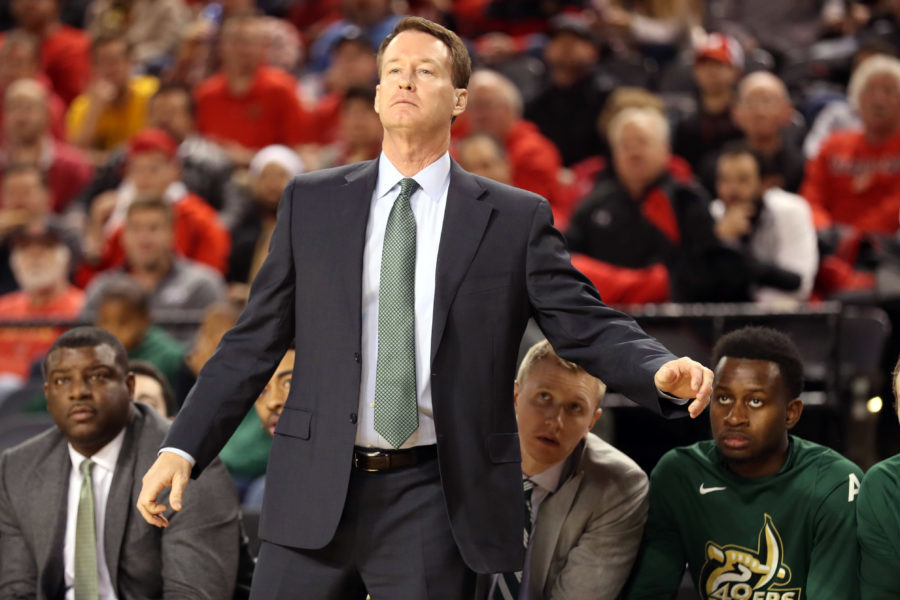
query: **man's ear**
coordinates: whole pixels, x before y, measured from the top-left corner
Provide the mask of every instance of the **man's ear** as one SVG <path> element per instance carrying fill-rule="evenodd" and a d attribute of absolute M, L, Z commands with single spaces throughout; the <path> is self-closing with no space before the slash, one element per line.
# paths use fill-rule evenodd
<path fill-rule="evenodd" d="M 803 410 L 803 403 L 798 397 L 788 401 L 786 413 L 786 425 L 787 429 L 793 428 L 799 420 Z"/>
<path fill-rule="evenodd" d="M 379 113 L 379 104 L 380 88 L 380 84 L 376 84 L 375 92 L 374 109 L 377 114 Z"/>
<path fill-rule="evenodd" d="M 602 413 L 602 409 L 598 406 L 596 409 L 590 425 L 588 430 L 592 430 L 596 424 Z"/>
<path fill-rule="evenodd" d="M 134 373 L 129 371 L 125 378 L 125 382 L 128 389 L 129 397 L 134 402 L 135 381 L 135 377 Z"/>
<path fill-rule="evenodd" d="M 518 397 L 520 388 L 518 381 L 517 381 L 515 382 L 514 383 L 514 405 L 517 406 Z"/>
<path fill-rule="evenodd" d="M 455 91 L 455 96 L 456 100 L 455 105 L 453 111 L 453 116 L 457 116 L 463 113 L 467 106 L 468 94 L 468 90 L 464 88 L 457 88 Z"/>

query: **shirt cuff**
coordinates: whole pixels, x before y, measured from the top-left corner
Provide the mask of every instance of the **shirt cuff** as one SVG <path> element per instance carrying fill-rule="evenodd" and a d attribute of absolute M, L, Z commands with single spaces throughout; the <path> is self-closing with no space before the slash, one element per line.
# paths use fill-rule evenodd
<path fill-rule="evenodd" d="M 196 461 L 191 455 L 183 451 L 173 447 L 165 447 L 159 450 L 158 455 L 162 454 L 164 452 L 169 452 L 177 455 L 189 461 L 192 468 L 195 465 Z"/>
<path fill-rule="evenodd" d="M 666 399 L 679 406 L 685 405 L 689 403 L 694 399 L 690 398 L 683 398 L 677 397 L 662 391 L 657 388 L 658 395 L 661 397 Z"/>

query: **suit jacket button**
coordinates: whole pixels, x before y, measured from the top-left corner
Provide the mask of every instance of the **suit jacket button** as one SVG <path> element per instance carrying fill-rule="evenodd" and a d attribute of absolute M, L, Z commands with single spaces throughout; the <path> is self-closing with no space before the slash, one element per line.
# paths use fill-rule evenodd
<path fill-rule="evenodd" d="M 356 352 L 355 354 L 354 352 L 354 358 L 355 362 L 359 363 L 361 360 L 361 358 L 360 353 Z"/>
<path fill-rule="evenodd" d="M 357 413 L 354 412 L 349 414 L 349 419 L 352 424 L 356 424 L 357 422 Z"/>

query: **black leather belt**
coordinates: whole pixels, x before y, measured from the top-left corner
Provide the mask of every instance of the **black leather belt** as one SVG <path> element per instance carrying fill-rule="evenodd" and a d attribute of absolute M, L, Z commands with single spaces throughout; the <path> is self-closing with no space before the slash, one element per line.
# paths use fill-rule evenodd
<path fill-rule="evenodd" d="M 436 445 L 428 445 L 399 450 L 387 450 L 370 448 L 354 447 L 353 460 L 353 467 L 368 472 L 383 472 L 403 468 L 412 467 L 437 457 Z"/>

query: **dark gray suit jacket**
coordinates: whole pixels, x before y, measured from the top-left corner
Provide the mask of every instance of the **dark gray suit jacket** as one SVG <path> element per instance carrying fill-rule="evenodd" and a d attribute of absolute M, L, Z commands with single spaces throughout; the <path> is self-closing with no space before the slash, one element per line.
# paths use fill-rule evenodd
<path fill-rule="evenodd" d="M 528 318 L 534 316 L 558 353 L 603 379 L 611 387 L 657 412 L 687 413 L 658 398 L 652 377 L 657 368 L 674 357 L 627 317 L 605 306 L 591 283 L 571 266 L 562 236 L 553 228 L 550 206 L 539 196 L 469 174 L 453 163 L 437 263 L 431 351 L 433 404 L 441 479 L 454 537 L 466 563 L 476 572 L 516 571 L 523 562 L 521 511 L 507 510 L 522 501 L 519 446 L 512 395 L 517 349 Z M 270 457 L 260 533 L 264 540 L 291 547 L 322 548 L 333 538 L 347 494 L 355 436 L 361 377 L 361 289 L 365 232 L 377 173 L 377 160 L 296 176 L 283 194 L 268 256 L 253 284 L 248 306 L 204 368 L 165 442 L 196 457 L 195 476 L 213 458 L 246 414 L 292 340 L 296 342 L 296 359 L 290 395 L 276 429 Z"/>
<path fill-rule="evenodd" d="M 169 423 L 147 405 L 134 404 L 107 501 L 104 537 L 106 562 L 117 597 L 124 600 L 167 598 L 223 600 L 232 596 L 236 576 L 239 538 L 238 507 L 233 484 L 219 460 L 186 491 L 182 512 L 167 511 L 170 527 L 162 529 L 147 525 L 135 507 L 142 483 L 141 478 L 153 463 Z M 71 464 L 65 438 L 55 427 L 3 453 L 0 459 L 0 599 L 62 599 L 65 593 L 63 553 L 69 476 Z M 161 500 L 167 502 L 167 489 Z"/>

